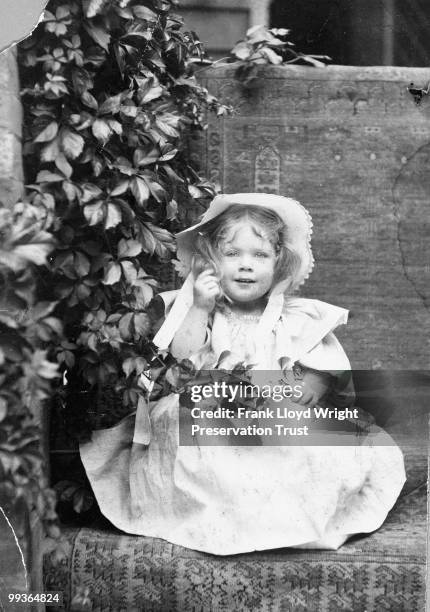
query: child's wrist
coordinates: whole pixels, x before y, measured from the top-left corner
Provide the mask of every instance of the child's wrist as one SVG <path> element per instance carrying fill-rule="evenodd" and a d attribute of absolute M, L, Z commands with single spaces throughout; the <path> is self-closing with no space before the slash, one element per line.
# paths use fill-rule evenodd
<path fill-rule="evenodd" d="M 207 296 L 203 296 L 194 294 L 192 307 L 198 312 L 204 312 L 208 315 L 211 313 L 215 306 L 215 298 L 208 298 Z"/>
<path fill-rule="evenodd" d="M 207 318 L 213 310 L 214 306 L 210 307 L 203 304 L 201 304 L 194 302 L 190 309 L 196 317 L 201 318 Z"/>

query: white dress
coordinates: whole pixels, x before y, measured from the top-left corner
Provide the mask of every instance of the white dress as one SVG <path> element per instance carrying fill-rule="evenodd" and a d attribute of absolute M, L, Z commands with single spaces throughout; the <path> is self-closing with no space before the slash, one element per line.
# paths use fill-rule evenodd
<path fill-rule="evenodd" d="M 178 425 L 180 409 L 177 395 L 172 394 L 155 403 L 150 411 L 151 439 L 148 446 L 133 443 L 135 420 L 133 414 L 113 428 L 94 432 L 92 441 L 81 445 L 81 457 L 102 512 L 116 526 L 126 532 L 161 538 L 182 546 L 221 555 L 285 547 L 337 549 L 351 534 L 372 531 L 380 527 L 397 498 L 405 481 L 402 453 L 385 431 L 374 426 L 372 439 L 350 446 L 180 446 L 178 442 Z M 345 319 L 345 311 L 319 301 L 294 298 L 289 301 L 263 345 L 258 341 L 257 322 L 250 319 L 238 320 L 218 313 L 214 321 L 210 343 L 216 355 L 227 348 L 234 349 L 234 363 L 240 358 L 259 365 L 259 369 L 279 368 L 279 363 L 294 364 L 298 356 L 305 367 L 335 371 L 348 369 L 349 362 L 331 330 Z"/>

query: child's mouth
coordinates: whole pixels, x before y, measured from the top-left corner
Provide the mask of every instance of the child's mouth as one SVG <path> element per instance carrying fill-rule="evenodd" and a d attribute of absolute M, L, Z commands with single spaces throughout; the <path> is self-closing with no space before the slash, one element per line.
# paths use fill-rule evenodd
<path fill-rule="evenodd" d="M 236 282 L 243 284 L 251 284 L 255 282 L 255 281 L 251 279 L 247 279 L 243 278 L 245 279 L 236 279 Z"/>

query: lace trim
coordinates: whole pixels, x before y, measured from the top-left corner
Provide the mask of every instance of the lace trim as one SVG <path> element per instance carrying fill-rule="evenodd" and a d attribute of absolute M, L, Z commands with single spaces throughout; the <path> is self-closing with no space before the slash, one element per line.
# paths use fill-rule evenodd
<path fill-rule="evenodd" d="M 257 314 L 248 314 L 238 313 L 226 308 L 225 308 L 223 312 L 227 319 L 235 321 L 254 322 L 254 323 L 259 321 L 263 313 Z"/>

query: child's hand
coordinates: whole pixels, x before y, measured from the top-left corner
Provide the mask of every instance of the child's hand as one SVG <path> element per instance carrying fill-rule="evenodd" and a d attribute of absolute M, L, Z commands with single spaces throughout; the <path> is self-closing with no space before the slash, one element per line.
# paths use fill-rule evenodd
<path fill-rule="evenodd" d="M 194 305 L 199 308 L 204 310 L 210 313 L 214 309 L 216 297 L 220 294 L 221 289 L 217 278 L 214 273 L 214 269 L 206 269 L 199 274 L 196 279 L 194 285 Z"/>
<path fill-rule="evenodd" d="M 315 407 L 319 401 L 327 392 L 330 386 L 331 379 L 328 374 L 308 370 L 303 374 L 302 389 L 302 394 L 300 397 L 292 396 L 292 401 L 301 405 L 311 408 Z"/>
<path fill-rule="evenodd" d="M 307 389 L 302 385 L 302 393 L 301 397 L 292 396 L 291 399 L 293 402 L 311 409 L 315 407 L 320 399 L 318 393 L 311 389 Z"/>

